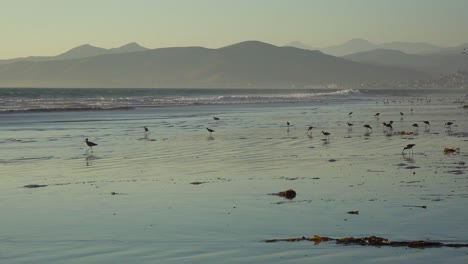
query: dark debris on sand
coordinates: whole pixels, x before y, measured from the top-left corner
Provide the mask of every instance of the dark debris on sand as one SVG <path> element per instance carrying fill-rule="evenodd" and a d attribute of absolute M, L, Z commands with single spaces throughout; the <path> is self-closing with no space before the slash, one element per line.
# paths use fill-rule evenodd
<path fill-rule="evenodd" d="M 323 237 L 316 235 L 310 238 L 305 237 L 295 238 L 277 239 L 263 240 L 267 243 L 278 242 L 289 242 L 310 241 L 315 243 L 316 245 L 322 242 L 334 241 L 338 244 L 343 245 L 350 245 L 371 246 L 380 247 L 385 246 L 398 247 L 421 248 L 419 249 L 427 248 L 454 247 L 455 248 L 468 247 L 468 244 L 446 244 L 441 242 L 433 241 L 425 241 L 421 240 L 409 241 L 391 241 L 387 239 L 379 237 L 373 236 L 357 238 L 351 237 L 340 238 L 338 239 L 327 237 Z"/>
<path fill-rule="evenodd" d="M 195 181 L 197 182 L 192 182 L 189 184 L 196 185 L 200 185 L 205 183 L 207 182 Z"/>
<path fill-rule="evenodd" d="M 33 184 L 29 184 L 29 185 L 22 186 L 25 188 L 36 188 L 47 187 L 48 185 Z"/>
<path fill-rule="evenodd" d="M 296 196 L 296 192 L 294 190 L 290 189 L 288 189 L 288 190 L 276 193 L 272 193 L 271 195 L 275 195 L 286 198 L 287 199 L 294 199 Z"/>

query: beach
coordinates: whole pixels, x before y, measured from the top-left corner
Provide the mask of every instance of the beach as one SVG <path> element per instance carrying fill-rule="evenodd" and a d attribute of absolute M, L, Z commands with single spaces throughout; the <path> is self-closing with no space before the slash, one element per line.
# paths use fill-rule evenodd
<path fill-rule="evenodd" d="M 349 262 L 370 263 L 467 263 L 468 248 L 438 248 L 416 249 L 405 247 L 344 246 L 333 243 L 289 242 L 265 243 L 267 239 L 322 236 L 338 238 L 376 236 L 398 241 L 425 240 L 447 243 L 468 243 L 466 202 L 468 198 L 468 123 L 465 91 L 418 95 L 395 92 L 368 94 L 351 91 L 321 95 L 317 98 L 305 92 L 285 96 L 283 91 L 270 94 L 234 94 L 170 95 L 170 106 L 145 94 L 136 101 L 102 99 L 96 109 L 68 104 L 53 110 L 23 108 L 13 109 L 20 99 L 8 98 L 11 105 L 0 114 L 0 163 L 1 173 L 0 196 L 0 263 L 335 263 Z M 296 190 L 297 196 L 291 200 L 271 194 L 289 189 Z M 393 130 L 385 133 L 382 123 L 393 121 Z M 84 142 L 85 138 L 98 144 L 91 151 Z M 414 144 L 413 153 L 401 150 L 409 144 Z M 460 148 L 459 152 L 444 153 L 444 148 Z M 53 107 L 59 99 L 49 98 L 46 103 Z M 372 126 L 372 133 L 366 133 L 365 124 Z M 332 133 L 327 140 L 320 131 Z M 313 126 L 311 134 L 307 134 L 308 126 Z M 149 133 L 144 133 L 143 126 L 149 127 Z M 216 130 L 211 135 L 205 128 Z M 346 122 L 354 124 L 350 130 Z"/>

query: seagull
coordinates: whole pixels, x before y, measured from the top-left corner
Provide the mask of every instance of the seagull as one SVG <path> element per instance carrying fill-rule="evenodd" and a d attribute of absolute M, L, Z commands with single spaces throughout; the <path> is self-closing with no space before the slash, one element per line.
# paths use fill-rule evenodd
<path fill-rule="evenodd" d="M 212 133 L 216 131 L 215 130 L 208 128 L 206 128 L 207 130 L 210 134 L 210 137 Z"/>
<path fill-rule="evenodd" d="M 404 148 L 402 152 L 403 155 L 404 153 L 405 152 L 403 151 L 408 150 L 412 152 L 412 148 L 416 145 L 414 144 L 409 144 L 405 147 Z"/>
<path fill-rule="evenodd" d="M 93 152 L 93 148 L 91 147 L 99 145 L 88 140 L 88 137 L 87 139 L 86 137 L 85 142 L 87 145 L 87 147 L 88 145 Z"/>

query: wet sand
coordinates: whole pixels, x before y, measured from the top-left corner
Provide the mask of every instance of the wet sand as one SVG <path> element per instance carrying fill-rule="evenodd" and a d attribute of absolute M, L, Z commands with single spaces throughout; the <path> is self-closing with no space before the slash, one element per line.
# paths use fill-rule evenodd
<path fill-rule="evenodd" d="M 330 237 L 365 236 L 375 235 L 394 240 L 432 240 L 447 243 L 468 243 L 466 202 L 468 198 L 468 153 L 468 111 L 453 103 L 454 97 L 439 100 L 389 103 L 359 100 L 329 103 L 174 107 L 122 111 L 26 113 L 0 115 L 0 165 L 1 169 L 0 202 L 0 259 L 2 263 L 307 263 L 315 261 L 322 263 L 358 262 L 363 263 L 467 263 L 468 249 L 440 248 L 434 249 L 380 248 L 304 242 L 286 243 L 263 243 L 268 239 L 321 235 Z M 415 135 L 384 134 L 382 122 L 394 121 L 393 131 L 415 132 L 411 124 L 418 122 L 419 128 Z M 269 194 L 294 188 L 298 196 L 291 200 Z M 402 148 L 408 144 L 416 144 L 413 154 L 401 155 Z M 83 141 L 86 137 L 98 144 L 91 153 Z M 460 148 L 460 153 L 444 154 L 444 147 Z M 370 124 L 374 131 L 367 135 L 363 124 Z M 321 130 L 331 132 L 330 140 L 324 140 Z M 424 128 L 423 119 L 432 122 L 429 131 Z M 443 124 L 453 120 L 452 130 L 448 130 Z M 311 137 L 306 134 L 308 125 L 314 126 Z M 142 126 L 148 126 L 150 133 L 145 136 Z M 345 122 L 353 122 L 353 129 L 349 130 Z M 206 126 L 215 130 L 210 138 Z M 347 214 L 351 210 L 360 214 Z"/>

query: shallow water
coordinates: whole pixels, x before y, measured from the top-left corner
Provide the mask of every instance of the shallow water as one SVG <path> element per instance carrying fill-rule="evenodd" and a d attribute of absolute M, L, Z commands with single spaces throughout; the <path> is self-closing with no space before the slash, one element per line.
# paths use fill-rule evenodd
<path fill-rule="evenodd" d="M 431 101 L 397 101 L 386 104 L 367 99 L 332 102 L 232 105 L 184 106 L 107 111 L 14 113 L 0 115 L 0 165 L 1 171 L 0 202 L 0 259 L 2 263 L 192 263 L 336 263 L 354 261 L 361 263 L 425 263 L 439 261 L 445 263 L 467 263 L 468 249 L 434 249 L 382 248 L 336 245 L 332 243 L 263 243 L 265 239 L 320 235 L 329 237 L 366 236 L 374 235 L 396 240 L 434 240 L 446 243 L 468 243 L 466 202 L 468 198 L 467 144 L 468 140 L 468 111 L 453 103 L 454 99 L 438 96 Z M 381 122 L 393 121 L 394 132 L 413 131 L 412 123 L 418 122 L 420 126 L 416 134 L 403 136 L 384 133 Z M 289 189 L 297 190 L 297 197 L 291 201 L 269 194 Z M 416 144 L 413 154 L 400 155 L 403 147 L 411 143 Z M 461 152 L 445 156 L 443 147 L 460 147 Z M 99 144 L 91 152 L 83 142 L 86 137 Z M 367 135 L 363 124 L 370 124 L 374 131 Z M 443 124 L 450 120 L 455 122 L 449 131 Z M 320 130 L 331 132 L 330 138 L 326 141 Z M 47 185 L 39 188 L 23 188 L 29 184 Z M 308 125 L 314 126 L 311 137 L 306 134 Z M 426 130 L 422 120 L 430 120 L 431 126 Z M 149 135 L 143 134 L 143 126 L 149 126 Z M 205 127 L 216 130 L 211 137 Z M 355 123 L 350 131 L 345 122 Z M 357 209 L 360 215 L 346 214 Z M 292 127 L 285 127 L 288 120 Z"/>

